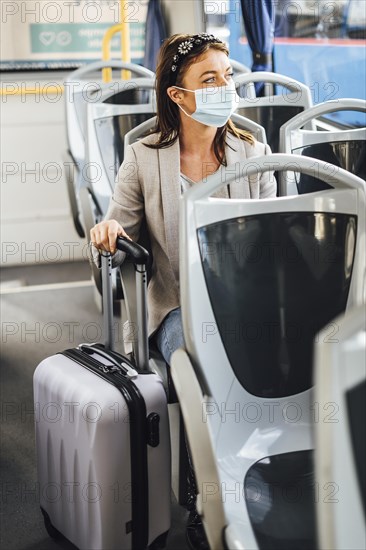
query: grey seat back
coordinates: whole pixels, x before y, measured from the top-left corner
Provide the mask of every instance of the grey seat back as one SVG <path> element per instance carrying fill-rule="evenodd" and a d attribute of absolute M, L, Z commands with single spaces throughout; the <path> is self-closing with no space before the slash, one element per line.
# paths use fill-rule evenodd
<path fill-rule="evenodd" d="M 92 175 L 87 183 L 93 190 L 101 206 L 103 213 L 107 211 L 109 200 L 113 192 L 116 176 L 124 158 L 124 137 L 130 130 L 153 116 L 156 111 L 154 96 L 146 96 L 151 99 L 147 103 L 135 104 L 131 101 L 154 91 L 155 83 L 153 79 L 136 79 L 130 93 L 128 104 L 112 104 L 113 96 L 108 97 L 106 101 L 88 105 L 87 128 L 87 146 L 86 161 L 90 167 Z"/>
<path fill-rule="evenodd" d="M 243 168 L 247 175 L 261 167 L 266 172 L 271 165 L 278 170 L 285 166 L 290 171 L 295 165 L 301 172 L 311 174 L 315 162 L 320 178 L 336 187 L 327 191 L 291 198 L 227 202 L 219 200 L 211 202 L 206 198 L 223 185 L 220 176 L 213 176 L 203 184 L 190 189 L 181 199 L 180 253 L 183 269 L 181 284 L 184 329 L 188 348 L 203 377 L 209 380 L 210 391 L 215 395 L 218 379 L 222 385 L 222 374 L 207 370 L 213 361 L 221 360 L 250 393 L 264 397 L 280 397 L 304 391 L 311 386 L 312 366 L 312 340 L 321 327 L 361 298 L 366 256 L 359 250 L 365 233 L 364 201 L 365 187 L 362 180 L 341 169 L 333 174 L 326 163 L 294 155 L 273 155 L 256 158 L 256 167 Z M 205 320 L 206 340 L 210 339 L 210 347 L 202 343 L 202 320 Z"/>
<path fill-rule="evenodd" d="M 285 153 L 293 153 L 308 156 L 316 159 L 325 161 L 331 164 L 349 171 L 362 179 L 366 179 L 366 127 L 339 129 L 326 122 L 327 129 L 309 130 L 305 126 L 311 122 L 315 127 L 316 121 L 320 128 L 324 124 L 322 117 L 331 113 L 343 111 L 353 111 L 366 112 L 366 101 L 346 98 L 322 103 L 312 107 L 285 123 L 280 130 L 280 152 Z M 329 185 L 319 180 L 314 172 L 312 175 L 296 174 L 296 180 L 297 193 L 301 194 L 328 189 Z M 293 185 L 289 187 L 282 177 L 280 183 L 280 195 L 294 194 L 296 191 Z"/>
<path fill-rule="evenodd" d="M 87 130 L 87 104 L 99 101 L 113 101 L 126 103 L 148 101 L 142 97 L 134 97 L 133 93 L 136 89 L 136 82 L 142 77 L 152 79 L 155 73 L 138 65 L 117 60 L 89 63 L 74 71 L 65 79 L 65 94 L 66 128 L 68 143 L 68 151 L 64 154 L 65 166 L 68 166 L 66 181 L 71 211 L 76 231 L 81 238 L 85 237 L 85 218 L 81 212 L 80 189 L 86 184 L 84 176 L 85 164 L 85 145 Z M 107 83 L 102 82 L 100 72 L 106 68 L 118 70 L 126 69 L 138 78 L 127 80 L 118 80 Z"/>
<path fill-rule="evenodd" d="M 134 86 L 135 77 L 154 78 L 154 73 L 147 69 L 138 65 L 117 60 L 104 61 L 89 63 L 70 73 L 65 80 L 66 100 L 65 104 L 66 112 L 66 119 L 67 135 L 70 151 L 74 159 L 81 162 L 85 156 L 86 121 L 87 115 L 87 104 L 102 101 L 104 97 L 109 97 L 115 95 L 118 90 L 122 93 Z M 134 75 L 134 79 L 125 81 L 119 80 L 108 83 L 102 83 L 100 73 L 104 68 L 110 68 L 119 70 L 126 69 L 130 71 Z"/>
<path fill-rule="evenodd" d="M 234 77 L 237 90 L 243 95 L 240 101 L 238 108 L 237 113 L 242 115 L 256 122 L 264 127 L 267 135 L 268 143 L 274 153 L 279 152 L 279 129 L 285 122 L 297 114 L 308 108 L 312 105 L 312 101 L 310 89 L 302 83 L 286 76 L 275 73 L 267 72 L 251 72 L 253 73 L 239 75 Z M 272 88 L 270 93 L 264 97 L 256 97 L 254 83 L 263 82 L 269 84 Z M 280 93 L 275 95 L 272 87 L 281 87 Z"/>

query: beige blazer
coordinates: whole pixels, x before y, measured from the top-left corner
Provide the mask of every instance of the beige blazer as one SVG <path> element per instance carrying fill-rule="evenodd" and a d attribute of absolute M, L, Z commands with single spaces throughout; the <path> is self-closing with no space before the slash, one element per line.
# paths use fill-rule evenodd
<path fill-rule="evenodd" d="M 152 274 L 148 289 L 149 334 L 154 332 L 168 313 L 180 305 L 179 280 L 179 245 L 178 226 L 179 198 L 181 193 L 180 172 L 180 158 L 179 139 L 170 148 L 154 149 L 147 148 L 144 143 L 153 143 L 156 139 L 156 133 L 126 148 L 124 161 L 119 170 L 115 189 L 105 219 L 115 219 L 120 223 L 126 232 L 134 241 L 138 241 L 141 222 L 145 215 L 150 238 L 153 258 Z M 276 193 L 276 183 L 272 174 L 267 172 L 262 175 L 239 179 L 230 185 L 230 197 L 252 199 L 273 197 Z M 257 142 L 253 146 L 230 135 L 227 140 L 230 147 L 226 145 L 226 157 L 228 167 L 249 158 L 272 153 L 269 147 Z"/>

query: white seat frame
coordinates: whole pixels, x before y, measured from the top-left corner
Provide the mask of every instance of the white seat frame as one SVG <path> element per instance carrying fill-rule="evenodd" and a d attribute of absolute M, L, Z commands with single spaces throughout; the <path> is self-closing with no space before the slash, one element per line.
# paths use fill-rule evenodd
<path fill-rule="evenodd" d="M 291 154 L 295 149 L 314 144 L 338 141 L 361 140 L 366 140 L 366 127 L 360 128 L 343 130 L 337 129 L 330 131 L 315 130 L 316 119 L 331 113 L 342 111 L 355 111 L 366 112 L 366 101 L 358 99 L 346 98 L 324 102 L 316 105 L 297 115 L 284 124 L 280 129 L 280 135 L 279 152 L 285 154 Z M 293 195 L 297 193 L 295 182 L 284 177 L 280 177 L 280 183 L 279 188 L 281 196 Z M 308 129 L 309 123 L 313 123 L 313 129 Z"/>
<path fill-rule="evenodd" d="M 365 223 L 366 210 L 365 197 L 365 182 L 341 168 L 334 174 L 329 172 L 329 164 L 296 155 L 272 154 L 240 163 L 239 170 L 228 167 L 228 178 L 219 173 L 209 177 L 204 183 L 196 185 L 183 194 L 180 200 L 180 280 L 182 315 L 186 350 L 180 349 L 172 355 L 172 375 L 180 403 L 192 455 L 198 487 L 197 508 L 202 515 L 211 550 L 221 549 L 224 528 L 227 547 L 231 549 L 247 548 L 256 549 L 257 545 L 242 494 L 243 480 L 249 468 L 260 459 L 275 454 L 314 449 L 311 405 L 314 399 L 312 388 L 294 396 L 275 399 L 279 406 L 272 419 L 267 418 L 265 404 L 268 400 L 256 397 L 248 393 L 237 380 L 227 357 L 218 331 L 213 331 L 207 343 L 202 336 L 203 321 L 212 327 L 216 325 L 204 276 L 197 234 L 199 228 L 218 221 L 257 214 L 304 211 L 349 213 L 358 216 L 358 229 L 352 277 L 346 308 L 354 307 L 362 303 L 365 282 L 366 260 L 364 252 L 366 236 Z M 284 169 L 312 174 L 315 163 L 320 178 L 335 187 L 328 191 L 293 197 L 257 200 L 212 199 L 211 195 L 235 178 L 238 173 L 247 177 L 259 173 Z M 237 404 L 255 403 L 263 413 L 258 422 L 234 421 L 231 413 Z M 282 414 L 294 402 L 302 413 L 301 422 L 289 425 Z M 225 410 L 229 411 L 229 422 L 226 417 Z"/>
<path fill-rule="evenodd" d="M 336 331 L 333 338 L 329 339 L 329 332 L 323 331 L 317 336 L 315 348 L 315 400 L 322 415 L 315 424 L 316 442 L 315 464 L 316 468 L 316 481 L 322 492 L 317 511 L 319 531 L 319 547 L 323 550 L 329 549 L 342 550 L 349 548 L 360 550 L 365 549 L 366 535 L 366 524 L 360 486 L 355 465 L 346 397 L 346 393 L 366 381 L 366 316 L 365 303 L 357 308 L 351 310 L 344 315 L 334 320 Z M 359 417 L 357 421 L 364 424 L 365 418 Z"/>

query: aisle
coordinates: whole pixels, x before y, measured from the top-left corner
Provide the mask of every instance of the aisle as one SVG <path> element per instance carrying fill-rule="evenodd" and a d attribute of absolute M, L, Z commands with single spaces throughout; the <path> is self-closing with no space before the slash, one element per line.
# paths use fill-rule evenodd
<path fill-rule="evenodd" d="M 35 367 L 42 359 L 63 349 L 77 345 L 82 341 L 89 342 L 102 339 L 102 319 L 95 304 L 91 280 L 30 287 L 8 288 L 1 296 L 2 349 L 1 354 L 1 476 L 2 498 L 1 529 L 1 547 L 7 550 L 45 550 L 74 548 L 69 543 L 51 541 L 44 528 L 42 516 L 39 510 L 39 490 L 36 479 L 32 378 Z M 183 550 L 187 547 L 185 541 L 185 511 L 173 501 L 172 506 L 172 528 L 169 536 L 167 550 Z M 18 270 L 17 278 L 24 279 L 22 272 Z"/>

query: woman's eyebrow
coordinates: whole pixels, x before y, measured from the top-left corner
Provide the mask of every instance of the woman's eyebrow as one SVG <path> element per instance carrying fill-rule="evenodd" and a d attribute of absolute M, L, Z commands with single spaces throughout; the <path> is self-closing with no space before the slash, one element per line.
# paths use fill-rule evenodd
<path fill-rule="evenodd" d="M 200 75 L 199 79 L 200 78 L 205 75 L 208 74 L 215 74 L 219 71 L 213 70 L 208 70 L 204 72 Z M 233 70 L 231 66 L 227 67 L 225 72 L 229 71 L 230 70 L 232 71 Z"/>

